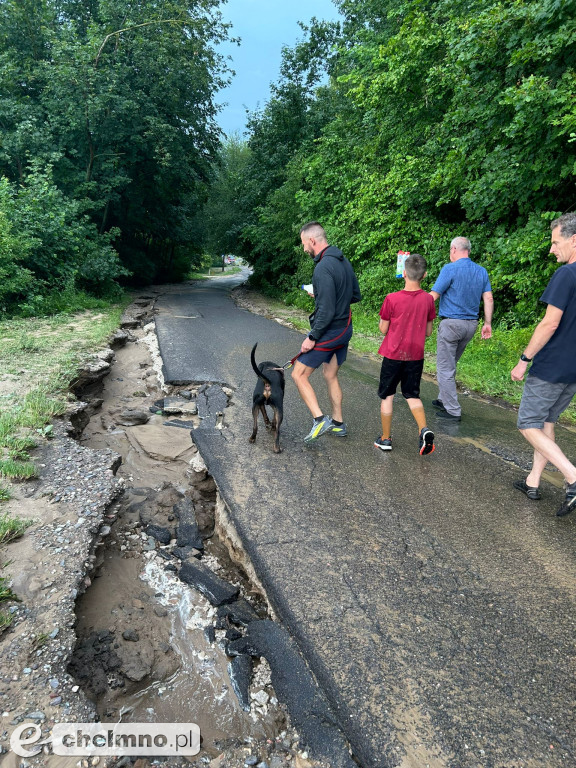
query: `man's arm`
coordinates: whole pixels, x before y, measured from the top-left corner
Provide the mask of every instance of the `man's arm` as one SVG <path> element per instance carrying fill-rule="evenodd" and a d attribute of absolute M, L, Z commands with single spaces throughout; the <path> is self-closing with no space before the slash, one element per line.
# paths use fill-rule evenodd
<path fill-rule="evenodd" d="M 308 335 L 313 336 L 313 340 L 318 340 L 323 335 L 333 319 L 336 305 L 336 289 L 333 275 L 321 263 L 316 266 L 314 273 L 315 307 L 311 330 Z"/>
<path fill-rule="evenodd" d="M 492 322 L 494 303 L 493 295 L 491 291 L 487 291 L 482 294 L 482 296 L 484 311 L 484 323 L 481 332 L 481 339 L 489 339 L 492 335 Z"/>
<path fill-rule="evenodd" d="M 429 293 L 432 297 L 435 302 L 439 299 L 441 294 L 438 293 L 438 292 L 431 290 Z"/>
<path fill-rule="evenodd" d="M 430 337 L 432 335 L 433 329 L 433 321 L 429 321 L 427 322 L 426 331 L 426 337 Z"/>
<path fill-rule="evenodd" d="M 550 339 L 558 328 L 564 311 L 550 304 L 549 303 L 544 317 L 536 327 L 533 334 L 524 351 L 524 356 L 531 359 L 541 350 Z M 521 381 L 524 377 L 527 368 L 528 362 L 520 360 L 511 372 L 511 378 L 515 381 Z"/>
<path fill-rule="evenodd" d="M 388 320 L 380 319 L 379 324 L 379 329 L 382 334 L 385 335 L 387 334 L 390 324 L 390 320 Z"/>

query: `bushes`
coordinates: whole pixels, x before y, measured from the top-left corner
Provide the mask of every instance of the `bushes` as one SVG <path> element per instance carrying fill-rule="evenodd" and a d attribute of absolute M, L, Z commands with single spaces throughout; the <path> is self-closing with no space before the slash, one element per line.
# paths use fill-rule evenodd
<path fill-rule="evenodd" d="M 18 188 L 5 178 L 0 178 L 0 313 L 16 313 L 29 316 L 49 311 L 59 311 L 77 302 L 74 297 L 77 292 L 88 291 L 95 295 L 112 297 L 120 291 L 115 279 L 130 274 L 121 264 L 118 256 L 111 244 L 115 231 L 101 235 L 87 217 L 81 214 L 79 203 L 66 197 L 53 183 L 51 166 L 42 171 L 36 163 Z"/>
<path fill-rule="evenodd" d="M 0 312 L 10 312 L 24 296 L 31 290 L 34 283 L 33 273 L 22 264 L 27 258 L 32 245 L 27 237 L 15 230 L 13 213 L 15 208 L 12 189 L 6 178 L 0 178 Z"/>
<path fill-rule="evenodd" d="M 472 257 L 488 269 L 495 295 L 496 321 L 531 325 L 541 313 L 537 300 L 556 265 L 549 255 L 549 223 L 556 213 L 574 208 L 576 113 L 574 86 L 576 74 L 576 20 L 569 4 L 548 0 L 473 0 L 465 4 L 446 0 L 338 0 L 344 21 L 319 57 L 314 45 L 322 24 L 309 28 L 309 40 L 286 52 L 280 85 L 273 87 L 270 103 L 250 123 L 252 162 L 247 168 L 243 188 L 256 190 L 253 218 L 243 228 L 246 254 L 261 288 L 301 282 L 299 261 L 287 257 L 297 243 L 298 226 L 312 218 L 324 224 L 331 243 L 343 249 L 358 274 L 367 308 L 377 309 L 384 294 L 398 288 L 393 276 L 397 250 L 421 253 L 428 261 L 428 288 L 447 259 L 450 239 L 461 234 L 472 239 Z M 329 83 L 312 91 L 310 80 L 325 60 Z M 295 123 L 277 117 L 293 111 Z M 293 101 L 299 88 L 302 99 Z"/>

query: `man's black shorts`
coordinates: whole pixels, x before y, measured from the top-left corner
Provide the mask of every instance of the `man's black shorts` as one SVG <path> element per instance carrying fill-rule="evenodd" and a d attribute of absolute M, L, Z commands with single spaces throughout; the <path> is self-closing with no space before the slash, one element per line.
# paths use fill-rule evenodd
<path fill-rule="evenodd" d="M 419 398 L 420 394 L 420 383 L 423 370 L 423 366 L 424 360 L 411 361 L 395 360 L 384 357 L 382 361 L 378 394 L 381 399 L 385 398 L 396 393 L 398 383 L 401 383 L 401 391 L 404 398 Z"/>

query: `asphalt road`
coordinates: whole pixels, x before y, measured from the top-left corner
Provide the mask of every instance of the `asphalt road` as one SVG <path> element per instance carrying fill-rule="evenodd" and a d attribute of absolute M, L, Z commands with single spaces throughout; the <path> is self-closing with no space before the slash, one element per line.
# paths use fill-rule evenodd
<path fill-rule="evenodd" d="M 340 371 L 349 436 L 342 440 L 326 435 L 309 448 L 301 441 L 312 423 L 288 375 L 280 456 L 272 452 L 272 436 L 261 427 L 255 444 L 247 443 L 251 432 L 251 394 L 256 381 L 249 362 L 250 348 L 258 341 L 257 359 L 283 363 L 297 353 L 302 335 L 273 321 L 236 308 L 227 293 L 240 278 L 217 278 L 209 282 L 179 288 L 161 297 L 156 323 L 167 379 L 177 382 L 222 382 L 235 390 L 220 430 L 210 417 L 192 434 L 227 504 L 243 543 L 278 615 L 296 641 L 328 699 L 356 760 L 364 767 L 534 768 L 576 765 L 575 677 L 576 515 L 561 519 L 554 517 L 563 493 L 559 476 L 550 472 L 540 502 L 530 502 L 511 486 L 530 463 L 530 452 L 515 428 L 514 412 L 465 397 L 462 423 L 444 426 L 436 421 L 429 401 L 438 395 L 433 384 L 424 384 L 422 397 L 438 442 L 434 455 L 419 457 L 416 428 L 405 404 L 398 397 L 393 422 L 393 451 L 385 455 L 371 445 L 380 428 L 377 388 L 378 363 L 352 355 Z M 570 456 L 576 456 L 576 435 L 562 428 L 558 439 Z M 312 377 L 323 404 L 329 408 L 320 371 Z"/>

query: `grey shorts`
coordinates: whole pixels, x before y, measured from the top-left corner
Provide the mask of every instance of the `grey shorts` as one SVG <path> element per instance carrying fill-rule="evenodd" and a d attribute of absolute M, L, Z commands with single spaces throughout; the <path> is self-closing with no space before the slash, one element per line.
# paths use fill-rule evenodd
<path fill-rule="evenodd" d="M 526 429 L 533 428 L 542 429 L 545 423 L 555 423 L 561 414 L 566 410 L 576 393 L 576 383 L 551 383 L 530 375 L 526 379 L 518 414 L 517 429 Z"/>

